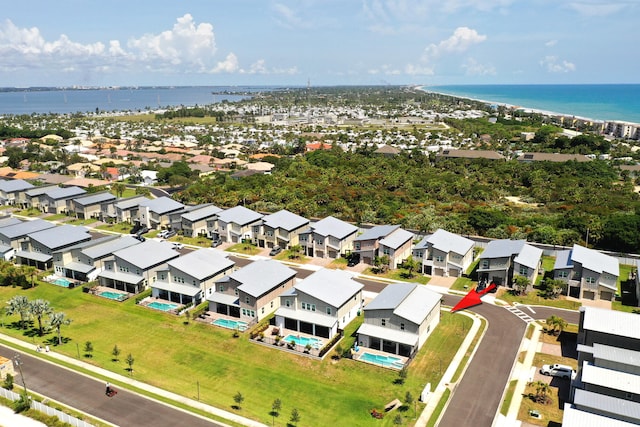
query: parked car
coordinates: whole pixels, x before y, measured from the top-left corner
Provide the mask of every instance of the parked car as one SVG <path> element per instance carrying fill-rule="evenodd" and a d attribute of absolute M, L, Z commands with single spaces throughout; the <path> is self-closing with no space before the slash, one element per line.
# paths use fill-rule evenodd
<path fill-rule="evenodd" d="M 178 250 L 182 249 L 184 247 L 183 244 L 179 243 L 174 243 L 173 245 L 173 249 Z"/>
<path fill-rule="evenodd" d="M 223 242 L 219 239 L 215 239 L 217 240 L 212 240 L 211 247 L 214 248 L 220 246 L 222 243 Z"/>
<path fill-rule="evenodd" d="M 540 373 L 544 375 L 553 376 L 568 379 L 573 379 L 576 375 L 576 371 L 569 366 L 560 364 L 554 364 L 552 365 L 544 364 L 540 370 Z"/>
<path fill-rule="evenodd" d="M 176 235 L 178 233 L 174 230 L 167 230 L 167 232 L 164 237 L 167 239 Z"/>
<path fill-rule="evenodd" d="M 354 253 L 349 256 L 347 266 L 351 267 L 355 266 L 360 263 L 360 254 L 356 253 Z"/>
<path fill-rule="evenodd" d="M 149 228 L 145 227 L 142 227 L 136 231 L 136 235 L 141 236 L 141 235 L 149 232 Z"/>
<path fill-rule="evenodd" d="M 147 239 L 143 236 L 139 235 L 136 235 L 133 237 L 141 242 L 143 242 Z"/>
<path fill-rule="evenodd" d="M 163 239 L 167 237 L 166 236 L 169 231 L 170 230 L 161 230 L 161 231 L 157 233 L 156 237 Z"/>
<path fill-rule="evenodd" d="M 270 256 L 274 256 L 278 254 L 282 251 L 282 248 L 278 245 L 277 245 L 273 247 L 269 253 Z"/>

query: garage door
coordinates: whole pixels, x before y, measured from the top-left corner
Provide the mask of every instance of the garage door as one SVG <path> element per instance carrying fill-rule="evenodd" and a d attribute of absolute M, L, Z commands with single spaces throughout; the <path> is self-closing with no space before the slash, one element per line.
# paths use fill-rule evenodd
<path fill-rule="evenodd" d="M 613 299 L 613 293 L 608 291 L 602 291 L 600 295 L 600 298 L 603 300 L 608 301 L 612 301 Z"/>
<path fill-rule="evenodd" d="M 595 299 L 595 293 L 591 291 L 584 291 L 583 293 L 583 297 L 584 299 L 593 300 Z"/>

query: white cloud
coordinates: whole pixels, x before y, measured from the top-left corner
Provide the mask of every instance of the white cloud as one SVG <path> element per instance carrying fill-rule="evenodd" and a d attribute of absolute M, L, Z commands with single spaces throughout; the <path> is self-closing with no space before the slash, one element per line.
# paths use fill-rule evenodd
<path fill-rule="evenodd" d="M 557 40 L 551 40 L 547 42 L 546 41 L 545 46 L 550 47 L 552 47 L 556 45 L 557 44 Z"/>
<path fill-rule="evenodd" d="M 407 64 L 404 70 L 406 74 L 415 76 L 418 75 L 423 75 L 430 76 L 435 74 L 434 69 L 431 67 L 424 66 L 412 64 Z"/>
<path fill-rule="evenodd" d="M 218 62 L 215 67 L 210 71 L 213 73 L 232 73 L 238 71 L 239 67 L 238 60 L 235 54 L 229 53 L 224 61 Z"/>
<path fill-rule="evenodd" d="M 483 42 L 488 37 L 478 34 L 476 30 L 465 27 L 458 27 L 450 37 L 436 44 L 430 44 L 425 50 L 422 57 L 425 62 L 444 54 L 464 52 L 471 46 Z"/>
<path fill-rule="evenodd" d="M 473 58 L 469 58 L 462 66 L 465 70 L 466 75 L 473 76 L 494 75 L 496 74 L 496 70 L 494 66 L 489 64 L 488 65 L 479 63 Z"/>
<path fill-rule="evenodd" d="M 568 7 L 581 14 L 586 16 L 601 17 L 611 15 L 619 12 L 624 9 L 627 5 L 622 2 L 601 1 L 596 0 L 594 1 L 581 1 L 568 3 Z"/>
<path fill-rule="evenodd" d="M 288 29 L 305 29 L 311 26 L 309 22 L 307 22 L 297 14 L 294 10 L 287 6 L 281 3 L 275 3 L 272 7 L 274 14 L 276 22 L 281 26 Z"/>
<path fill-rule="evenodd" d="M 540 65 L 546 68 L 548 72 L 555 73 L 565 73 L 575 71 L 576 68 L 574 64 L 565 60 L 560 61 L 557 56 L 547 56 L 540 61 Z"/>

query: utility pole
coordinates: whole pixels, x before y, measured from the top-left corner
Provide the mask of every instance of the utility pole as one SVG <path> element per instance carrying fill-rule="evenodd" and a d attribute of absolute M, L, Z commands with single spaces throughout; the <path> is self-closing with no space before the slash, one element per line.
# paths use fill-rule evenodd
<path fill-rule="evenodd" d="M 14 357 L 14 362 L 15 364 L 18 368 L 22 381 L 25 394 L 28 398 L 28 392 L 25 380 L 22 369 L 22 365 L 23 363 L 20 358 L 20 355 L 16 354 Z"/>

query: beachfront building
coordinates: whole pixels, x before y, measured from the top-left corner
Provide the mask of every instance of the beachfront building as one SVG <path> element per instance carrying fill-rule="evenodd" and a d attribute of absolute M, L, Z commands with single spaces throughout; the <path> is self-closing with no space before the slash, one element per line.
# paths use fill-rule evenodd
<path fill-rule="evenodd" d="M 425 274 L 434 276 L 457 277 L 461 277 L 471 265 L 473 261 L 474 247 L 474 241 L 442 229 L 439 229 L 431 235 L 425 237 L 413 248 L 412 253 L 413 258 L 421 264 L 420 271 Z"/>
<path fill-rule="evenodd" d="M 599 308 L 584 306 L 580 308 L 580 317 L 577 344 L 578 358 L 578 370 L 575 380 L 571 381 L 570 403 L 565 403 L 562 426 L 566 427 L 597 426 L 613 426 L 617 427 L 636 426 L 640 423 L 640 318 L 634 314 Z"/>
<path fill-rule="evenodd" d="M 196 305 L 201 303 L 206 295 L 211 295 L 217 280 L 232 272 L 235 264 L 223 253 L 213 249 L 207 248 L 193 251 L 168 262 L 166 269 L 157 270 L 157 280 L 149 285 L 153 291 L 151 296 L 183 305 L 192 304 Z"/>
<path fill-rule="evenodd" d="M 223 242 L 239 243 L 245 240 L 253 240 L 259 233 L 263 215 L 240 205 L 218 212 L 215 222 L 213 219 L 207 220 L 207 227 L 210 237 L 215 240 L 219 239 Z"/>
<path fill-rule="evenodd" d="M 207 296 L 210 311 L 240 319 L 250 325 L 273 313 L 279 306 L 280 301 L 279 296 L 294 286 L 296 271 L 276 261 L 268 259 L 255 261 L 217 281 L 215 291 Z"/>
<path fill-rule="evenodd" d="M 170 243 L 147 240 L 142 243 L 113 252 L 113 258 L 104 261 L 104 270 L 99 273 L 97 277 L 100 285 L 134 294 L 141 292 L 157 279 L 157 271 L 166 269 L 166 264 L 180 255 L 178 251 L 174 250 Z"/>
<path fill-rule="evenodd" d="M 415 283 L 398 283 L 386 287 L 370 302 L 364 308 L 364 321 L 357 332 L 357 341 L 360 346 L 406 357 L 412 357 L 422 346 L 438 324 L 440 319 L 440 309 L 441 295 Z"/>
<path fill-rule="evenodd" d="M 612 301 L 617 291 L 617 283 L 619 275 L 619 264 L 616 258 L 604 254 L 598 251 L 575 244 L 572 249 L 558 252 L 554 266 L 554 278 L 566 282 L 568 286 L 567 292 L 570 297 L 594 300 Z"/>
<path fill-rule="evenodd" d="M 96 280 L 97 276 L 104 268 L 104 263 L 114 252 L 140 243 L 141 242 L 129 235 L 111 235 L 88 241 L 53 252 L 53 262 L 54 272 L 56 276 L 69 278 L 82 282 L 86 282 Z"/>
<path fill-rule="evenodd" d="M 350 273 L 340 270 L 322 269 L 315 272 L 280 295 L 279 307 L 275 313 L 275 324 L 278 329 L 298 332 L 330 339 L 346 327 L 357 315 L 362 306 L 362 290 L 364 285 L 355 281 Z"/>
<path fill-rule="evenodd" d="M 92 237 L 88 230 L 84 227 L 69 225 L 62 225 L 45 229 L 28 234 L 27 239 L 20 242 L 20 249 L 15 252 L 16 260 L 19 264 L 33 266 L 41 270 L 46 270 L 52 268 L 53 262 L 53 253 L 80 243 L 90 241 Z"/>
<path fill-rule="evenodd" d="M 491 241 L 479 257 L 480 259 L 477 270 L 479 280 L 489 283 L 493 283 L 499 286 L 512 286 L 514 274 L 526 277 L 532 285 L 536 282 L 541 265 L 542 250 L 531 245 L 527 244 L 525 240 L 515 240 L 504 239 Z"/>
<path fill-rule="evenodd" d="M 353 249 L 353 245 L 358 229 L 356 226 L 330 216 L 315 223 L 313 223 L 304 231 L 300 233 L 299 240 L 304 254 L 311 257 L 324 258 L 337 258 L 343 255 L 349 254 Z"/>
<path fill-rule="evenodd" d="M 275 246 L 279 246 L 284 249 L 299 244 L 299 235 L 309 224 L 309 220 L 286 210 L 281 210 L 273 214 L 267 215 L 262 218 L 262 223 L 257 236 L 257 246 L 262 247 L 272 248 Z"/>

